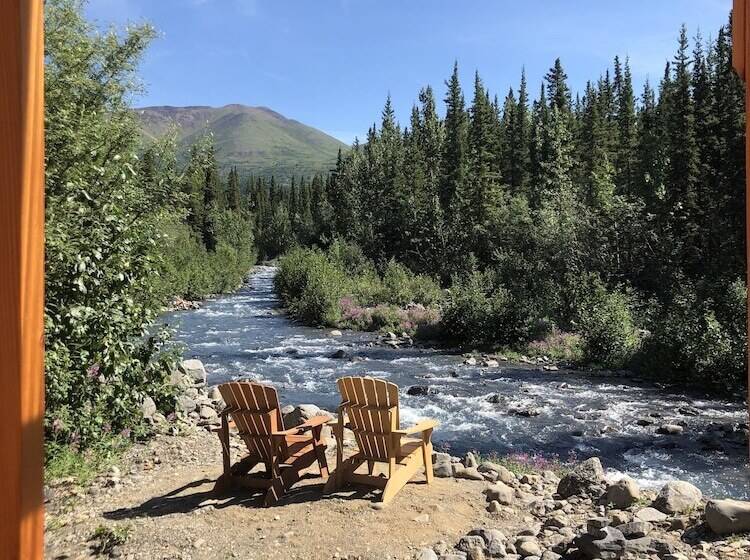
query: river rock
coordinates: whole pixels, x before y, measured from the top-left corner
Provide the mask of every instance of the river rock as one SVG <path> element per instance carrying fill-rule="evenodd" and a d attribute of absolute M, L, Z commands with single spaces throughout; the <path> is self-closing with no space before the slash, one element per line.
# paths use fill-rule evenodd
<path fill-rule="evenodd" d="M 660 511 L 668 514 L 683 513 L 699 505 L 702 498 L 702 494 L 700 490 L 690 483 L 683 481 L 669 481 L 661 490 L 652 505 Z"/>
<path fill-rule="evenodd" d="M 196 406 L 196 402 L 190 397 L 186 395 L 179 395 L 176 399 L 176 410 L 180 412 L 189 413 L 195 410 Z"/>
<path fill-rule="evenodd" d="M 474 454 L 470 452 L 467 452 L 466 456 L 465 454 L 464 465 L 467 467 L 474 467 L 474 468 L 478 467 L 478 462 Z"/>
<path fill-rule="evenodd" d="M 329 356 L 332 359 L 344 359 L 349 358 L 349 355 L 346 350 L 342 349 L 338 349 Z"/>
<path fill-rule="evenodd" d="M 425 396 L 436 393 L 437 391 L 433 389 L 426 385 L 412 385 L 407 390 L 407 395 L 414 396 Z"/>
<path fill-rule="evenodd" d="M 597 457 L 592 457 L 576 466 L 573 470 L 565 475 L 560 481 L 557 488 L 557 492 L 562 498 L 566 498 L 576 495 L 597 495 L 601 494 L 602 487 L 605 482 L 605 478 L 603 468 L 600 461 Z"/>
<path fill-rule="evenodd" d="M 478 548 L 484 552 L 485 546 L 485 542 L 481 535 L 465 535 L 457 542 L 456 548 L 460 551 L 468 553 L 473 550 Z"/>
<path fill-rule="evenodd" d="M 343 332 L 337 329 L 335 329 L 329 332 L 330 336 L 335 337 L 339 337 L 343 336 Z"/>
<path fill-rule="evenodd" d="M 525 540 L 518 539 L 515 543 L 516 550 L 519 555 L 523 558 L 534 557 L 540 557 L 542 553 L 542 549 L 536 539 L 531 539 Z"/>
<path fill-rule="evenodd" d="M 625 549 L 626 539 L 622 532 L 612 527 L 605 527 L 592 534 L 585 534 L 580 536 L 573 541 L 575 545 L 585 557 L 590 559 L 613 560 L 621 558 Z"/>
<path fill-rule="evenodd" d="M 657 433 L 665 435 L 679 435 L 683 433 L 685 427 L 675 424 L 663 424 L 657 429 Z"/>
<path fill-rule="evenodd" d="M 208 394 L 209 399 L 213 402 L 217 403 L 219 402 L 223 402 L 223 398 L 220 391 L 218 387 L 214 387 L 212 388 L 211 388 Z"/>
<path fill-rule="evenodd" d="M 478 535 L 484 540 L 485 550 L 490 557 L 504 556 L 507 539 L 504 533 L 496 529 L 480 528 L 471 530 L 468 534 L 469 536 Z"/>
<path fill-rule="evenodd" d="M 433 470 L 434 476 L 441 478 L 449 478 L 453 476 L 451 456 L 446 453 L 435 452 L 432 457 L 433 465 Z"/>
<path fill-rule="evenodd" d="M 648 535 L 653 530 L 653 526 L 650 522 L 636 521 L 626 523 L 615 527 L 628 539 L 642 538 Z"/>
<path fill-rule="evenodd" d="M 537 408 L 532 407 L 530 408 L 525 408 L 517 409 L 519 408 L 510 409 L 508 413 L 521 417 L 533 417 L 541 415 L 541 410 Z"/>
<path fill-rule="evenodd" d="M 496 393 L 491 395 L 487 398 L 487 402 L 493 404 L 498 404 L 503 403 L 505 399 L 500 395 Z"/>
<path fill-rule="evenodd" d="M 156 405 L 153 399 L 149 396 L 145 396 L 140 406 L 141 412 L 144 419 L 152 419 L 154 415 L 157 411 Z"/>
<path fill-rule="evenodd" d="M 663 521 L 667 519 L 667 515 L 656 509 L 652 507 L 646 507 L 639 510 L 635 513 L 635 518 L 640 521 L 648 522 L 653 523 L 658 523 Z"/>
<path fill-rule="evenodd" d="M 623 524 L 628 523 L 633 519 L 632 514 L 626 511 L 620 510 L 612 510 L 608 513 L 612 522 L 611 524 L 616 527 Z"/>
<path fill-rule="evenodd" d="M 484 481 L 484 478 L 480 472 L 478 471 L 476 467 L 463 467 L 459 469 L 456 469 L 456 464 L 454 464 L 454 477 L 464 479 L 478 481 Z"/>
<path fill-rule="evenodd" d="M 511 488 L 502 482 L 497 482 L 483 491 L 488 501 L 496 501 L 504 505 L 509 505 L 515 502 L 515 491 Z"/>
<path fill-rule="evenodd" d="M 424 548 L 419 551 L 415 557 L 415 560 L 438 560 L 438 556 L 432 549 L 428 548 Z"/>
<path fill-rule="evenodd" d="M 484 359 L 481 365 L 484 367 L 499 367 L 499 363 L 497 360 L 493 359 Z"/>
<path fill-rule="evenodd" d="M 691 416 L 691 417 L 700 415 L 701 413 L 700 409 L 689 405 L 684 405 L 677 409 L 678 413 L 685 416 Z"/>
<path fill-rule="evenodd" d="M 193 383 L 197 385 L 204 385 L 206 382 L 206 371 L 202 362 L 197 359 L 189 359 L 181 361 L 180 368 L 183 373 L 190 378 Z"/>
<path fill-rule="evenodd" d="M 705 513 L 706 520 L 711 530 L 720 535 L 749 532 L 750 530 L 750 502 L 728 499 L 723 500 L 711 500 L 706 504 Z"/>
<path fill-rule="evenodd" d="M 617 509 L 625 509 L 637 501 L 640 496 L 640 489 L 637 483 L 629 477 L 625 477 L 620 480 L 608 486 L 606 496 L 607 502 L 612 504 Z"/>
<path fill-rule="evenodd" d="M 285 429 L 287 429 L 298 426 L 308 420 L 316 416 L 329 416 L 329 414 L 325 411 L 312 404 L 302 404 L 292 408 L 292 410 L 282 414 Z"/>
<path fill-rule="evenodd" d="M 487 461 L 482 463 L 477 469 L 481 472 L 494 471 L 498 476 L 498 480 L 506 484 L 513 484 L 516 480 L 516 476 L 504 466 Z"/>
<path fill-rule="evenodd" d="M 204 405 L 200 407 L 199 412 L 201 419 L 208 420 L 214 420 L 218 418 L 218 415 L 215 409 L 210 406 Z"/>

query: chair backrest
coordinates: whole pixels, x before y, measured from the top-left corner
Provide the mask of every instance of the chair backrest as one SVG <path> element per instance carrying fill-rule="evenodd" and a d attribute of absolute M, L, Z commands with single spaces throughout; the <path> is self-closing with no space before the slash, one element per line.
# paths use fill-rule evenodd
<path fill-rule="evenodd" d="M 271 461 L 275 454 L 275 447 L 271 436 L 272 432 L 284 430 L 284 426 L 277 392 L 273 387 L 255 382 L 245 381 L 237 381 L 223 384 L 218 387 L 223 399 L 229 410 L 229 414 L 236 426 L 249 451 L 257 453 L 264 461 Z"/>
<path fill-rule="evenodd" d="M 345 377 L 338 379 L 337 384 L 342 397 L 342 408 L 348 417 L 350 426 L 361 452 L 366 459 L 384 461 L 394 456 L 392 431 L 399 429 L 400 421 L 398 398 L 398 387 L 394 384 L 381 379 L 366 377 Z"/>

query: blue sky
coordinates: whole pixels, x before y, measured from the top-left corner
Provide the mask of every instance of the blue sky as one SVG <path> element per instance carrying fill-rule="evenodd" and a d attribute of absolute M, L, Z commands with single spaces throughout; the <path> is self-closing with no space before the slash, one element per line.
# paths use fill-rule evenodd
<path fill-rule="evenodd" d="M 474 70 L 478 70 L 490 90 L 502 97 L 518 82 L 522 65 L 526 68 L 531 91 L 535 93 L 544 74 L 557 56 L 561 57 L 574 90 L 582 90 L 587 79 L 595 79 L 610 65 L 614 55 L 629 56 L 637 88 L 647 77 L 658 83 L 666 60 L 673 56 L 680 24 L 687 24 L 691 37 L 699 28 L 704 36 L 713 36 L 727 20 L 732 0 L 540 0 L 533 2 L 502 0 L 88 0 L 87 15 L 102 24 L 150 21 L 161 33 L 149 51 L 140 72 L 148 92 L 135 102 L 139 105 L 223 105 L 231 103 L 266 106 L 349 142 L 356 136 L 363 137 L 370 124 L 379 117 L 386 95 L 390 92 L 399 118 L 405 122 L 420 87 L 431 83 L 441 99 L 454 59 L 459 62 L 464 88 L 470 98 Z"/>

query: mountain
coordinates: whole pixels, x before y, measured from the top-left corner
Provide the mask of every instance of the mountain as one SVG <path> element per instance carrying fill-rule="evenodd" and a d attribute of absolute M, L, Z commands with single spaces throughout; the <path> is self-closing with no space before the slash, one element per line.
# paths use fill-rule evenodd
<path fill-rule="evenodd" d="M 250 174 L 266 176 L 274 175 L 280 179 L 329 171 L 335 163 L 339 149 L 347 149 L 345 144 L 321 131 L 286 117 L 266 107 L 252 107 L 236 104 L 217 108 L 202 106 L 178 107 L 165 106 L 147 107 L 134 109 L 141 121 L 143 134 L 148 141 L 163 135 L 176 125 L 181 156 L 185 157 L 190 146 L 208 130 L 213 133 L 219 165 L 225 171 L 236 165 L 242 177 Z"/>

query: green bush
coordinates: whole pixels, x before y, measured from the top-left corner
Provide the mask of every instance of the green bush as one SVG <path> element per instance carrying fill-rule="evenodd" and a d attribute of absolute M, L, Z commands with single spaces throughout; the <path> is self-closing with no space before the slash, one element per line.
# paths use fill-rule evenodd
<path fill-rule="evenodd" d="M 330 261 L 325 254 L 317 250 L 293 249 L 280 260 L 278 272 L 275 279 L 275 289 L 295 317 L 308 324 L 335 326 L 340 318 L 340 299 L 345 294 L 347 286 L 347 278 L 341 269 Z"/>
<path fill-rule="evenodd" d="M 379 301 L 399 306 L 404 306 L 411 303 L 416 303 L 424 305 L 436 305 L 442 300 L 442 292 L 437 282 L 427 276 L 414 274 L 404 265 L 391 260 L 386 266 L 382 279 L 381 293 Z"/>
<path fill-rule="evenodd" d="M 454 342 L 476 345 L 517 344 L 528 340 L 539 323 L 531 313 L 533 303 L 517 297 L 510 291 L 497 283 L 497 279 L 492 272 L 474 272 L 463 279 L 457 280 L 451 289 L 443 309 L 442 320 L 444 334 Z"/>
<path fill-rule="evenodd" d="M 646 375 L 668 378 L 719 390 L 732 390 L 737 387 L 736 382 L 745 373 L 746 347 L 745 302 L 746 292 L 744 283 L 739 280 L 728 285 L 722 301 L 700 298 L 693 287 L 684 286 L 683 293 L 655 311 L 649 324 L 649 334 L 635 360 L 635 369 Z"/>
<path fill-rule="evenodd" d="M 442 322 L 444 335 L 453 342 L 485 345 L 493 339 L 490 320 L 493 313 L 493 306 L 487 293 L 486 276 L 480 273 L 474 273 L 462 282 L 456 282 L 449 292 L 443 311 Z"/>
<path fill-rule="evenodd" d="M 596 282 L 592 285 L 590 296 L 579 311 L 579 330 L 583 340 L 583 352 L 585 360 L 612 368 L 621 368 L 627 365 L 637 349 L 639 344 L 639 338 L 631 315 L 629 298 L 621 292 L 608 292 L 600 282 Z"/>

